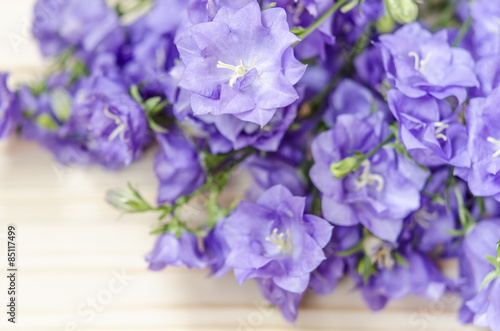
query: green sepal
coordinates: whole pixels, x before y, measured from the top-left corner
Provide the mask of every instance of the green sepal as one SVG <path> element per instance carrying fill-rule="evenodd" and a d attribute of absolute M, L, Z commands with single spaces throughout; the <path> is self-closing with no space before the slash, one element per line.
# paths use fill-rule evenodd
<path fill-rule="evenodd" d="M 295 33 L 293 34 L 298 35 L 304 32 L 306 30 L 302 27 L 295 27 L 290 29 L 290 32 Z"/>
<path fill-rule="evenodd" d="M 332 163 L 330 166 L 330 170 L 332 174 L 335 178 L 343 178 L 347 176 L 353 171 L 354 171 L 358 163 L 360 157 L 361 156 L 357 155 L 356 156 L 348 157 L 340 161 Z"/>
<path fill-rule="evenodd" d="M 336 255 L 340 257 L 345 257 L 350 256 L 359 252 L 362 252 L 363 250 L 363 242 L 361 239 L 361 241 L 352 247 L 346 250 L 335 252 L 335 256 Z"/>
<path fill-rule="evenodd" d="M 63 123 L 67 121 L 71 115 L 72 109 L 72 97 L 66 89 L 62 88 L 57 88 L 50 93 L 50 103 L 53 111 L 58 120 Z"/>
<path fill-rule="evenodd" d="M 165 128 L 161 126 L 157 123 L 150 117 L 148 115 L 148 124 L 151 129 L 156 132 L 163 133 L 168 133 L 168 129 Z"/>
<path fill-rule="evenodd" d="M 500 277 L 500 270 L 494 270 L 487 275 L 483 281 L 479 290 L 480 291 L 489 283 L 495 279 Z"/>
<path fill-rule="evenodd" d="M 346 13 L 352 10 L 358 5 L 359 1 L 360 0 L 351 0 L 351 1 L 340 8 L 340 10 L 342 13 Z"/>
<path fill-rule="evenodd" d="M 414 0 L 384 0 L 387 10 L 393 19 L 397 22 L 401 24 L 405 24 L 410 23 L 416 20 L 419 12 L 418 7 Z"/>
<path fill-rule="evenodd" d="M 59 127 L 58 123 L 48 114 L 45 113 L 38 116 L 35 121 L 36 121 L 37 125 L 50 131 L 57 131 Z"/>
<path fill-rule="evenodd" d="M 262 11 L 264 11 L 268 9 L 274 8 L 276 6 L 276 2 L 273 2 L 271 3 L 267 6 L 262 9 Z"/>
<path fill-rule="evenodd" d="M 108 190 L 106 193 L 106 201 L 110 204 L 117 209 L 127 213 L 136 213 L 148 211 L 153 209 L 149 203 L 142 197 L 138 191 L 134 189 L 130 183 L 128 183 L 127 188 L 122 189 Z"/>
<path fill-rule="evenodd" d="M 403 266 L 407 268 L 409 267 L 409 263 L 408 263 L 407 259 L 398 252 L 393 250 L 392 255 L 396 263 Z"/>

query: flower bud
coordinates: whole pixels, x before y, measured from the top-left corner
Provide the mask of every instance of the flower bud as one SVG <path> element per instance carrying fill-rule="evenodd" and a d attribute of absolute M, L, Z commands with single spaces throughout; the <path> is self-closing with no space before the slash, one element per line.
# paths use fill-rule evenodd
<path fill-rule="evenodd" d="M 389 33 L 393 31 L 395 27 L 395 23 L 394 20 L 391 15 L 386 15 L 382 17 L 376 22 L 376 27 L 378 32 L 382 34 Z"/>
<path fill-rule="evenodd" d="M 414 0 L 386 0 L 386 4 L 387 8 L 386 8 L 389 13 L 395 21 L 401 24 L 411 23 L 411 22 L 415 21 L 418 15 L 418 7 Z"/>
<path fill-rule="evenodd" d="M 53 132 L 58 130 L 59 126 L 55 120 L 49 115 L 49 114 L 45 113 L 38 116 L 35 121 L 36 121 L 37 125 L 49 131 L 53 131 Z"/>
<path fill-rule="evenodd" d="M 58 120 L 64 123 L 67 121 L 71 114 L 72 109 L 72 105 L 71 96 L 67 90 L 63 88 L 58 88 L 50 93 L 50 103 L 54 113 Z"/>
<path fill-rule="evenodd" d="M 125 212 L 129 213 L 140 212 L 146 211 L 151 209 L 151 206 L 145 201 L 137 194 L 129 188 L 124 189 L 107 190 L 106 194 L 106 201 L 113 206 L 119 210 Z"/>
<path fill-rule="evenodd" d="M 332 163 L 330 166 L 330 170 L 331 172 L 335 178 L 343 178 L 347 176 L 353 169 L 356 165 L 359 159 L 359 156 L 353 156 L 344 159 L 340 161 Z"/>

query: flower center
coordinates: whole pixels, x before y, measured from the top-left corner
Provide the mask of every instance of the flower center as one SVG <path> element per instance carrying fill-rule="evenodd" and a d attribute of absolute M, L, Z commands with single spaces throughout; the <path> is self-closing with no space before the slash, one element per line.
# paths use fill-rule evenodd
<path fill-rule="evenodd" d="M 408 53 L 408 56 L 413 57 L 415 61 L 414 64 L 414 69 L 422 73 L 424 70 L 426 66 L 426 65 L 431 58 L 432 57 L 432 53 L 428 53 L 424 60 L 420 60 L 420 56 L 415 52 L 412 51 Z"/>
<path fill-rule="evenodd" d="M 488 136 L 487 141 L 493 144 L 497 145 L 497 151 L 491 156 L 494 158 L 500 156 L 500 140 L 495 139 L 491 137 L 489 137 Z"/>
<path fill-rule="evenodd" d="M 231 65 L 221 62 L 223 61 L 218 61 L 217 66 L 217 68 L 222 69 L 228 69 L 232 70 L 236 72 L 236 74 L 232 76 L 229 82 L 229 86 L 232 87 L 238 78 L 242 77 L 249 71 L 255 67 L 256 59 L 256 57 L 253 62 L 251 67 L 248 67 L 244 65 L 242 60 L 240 60 L 240 64 L 236 66 Z"/>
<path fill-rule="evenodd" d="M 373 265 L 377 264 L 378 268 L 385 268 L 390 270 L 394 267 L 395 263 L 394 259 L 392 256 L 392 248 L 387 244 L 381 240 L 372 236 L 370 236 L 363 239 L 363 249 L 366 255 L 370 257 L 371 263 Z"/>
<path fill-rule="evenodd" d="M 112 141 L 118 136 L 119 136 L 121 141 L 124 142 L 126 141 L 124 135 L 127 129 L 127 125 L 121 121 L 120 117 L 119 116 L 114 114 L 109 111 L 108 107 L 104 107 L 104 115 L 114 121 L 117 126 L 112 132 L 109 136 L 107 140 Z"/>
<path fill-rule="evenodd" d="M 292 249 L 292 245 L 290 231 L 289 229 L 286 230 L 286 234 L 284 233 L 280 233 L 278 229 L 274 228 L 270 236 L 266 237 L 265 240 L 271 243 L 276 245 L 281 253 L 291 253 Z"/>
<path fill-rule="evenodd" d="M 427 206 L 423 207 L 425 208 L 422 208 L 416 212 L 415 211 L 414 218 L 415 222 L 425 229 L 429 229 L 431 221 L 436 220 L 439 215 L 438 211 L 433 211 L 435 212 L 430 213 Z"/>
<path fill-rule="evenodd" d="M 384 186 L 384 180 L 382 176 L 380 175 L 371 173 L 370 170 L 371 164 L 369 160 L 364 160 L 361 164 L 360 166 L 362 166 L 363 170 L 360 176 L 355 180 L 356 186 L 356 190 L 359 190 L 364 187 L 368 185 L 378 184 L 377 187 L 377 191 L 382 191 L 382 190 Z"/>
<path fill-rule="evenodd" d="M 294 3 L 290 3 L 287 7 L 287 10 L 289 13 L 293 13 L 293 20 L 294 24 L 299 25 L 301 22 L 300 15 L 305 11 L 305 7 L 302 3 L 298 3 L 297 5 L 297 1 L 291 1 Z"/>
<path fill-rule="evenodd" d="M 435 122 L 434 125 L 434 127 L 436 127 L 435 135 L 437 139 L 442 139 L 445 141 L 449 140 L 448 139 L 446 135 L 442 133 L 442 132 L 448 128 L 449 128 L 449 125 L 441 122 Z"/>

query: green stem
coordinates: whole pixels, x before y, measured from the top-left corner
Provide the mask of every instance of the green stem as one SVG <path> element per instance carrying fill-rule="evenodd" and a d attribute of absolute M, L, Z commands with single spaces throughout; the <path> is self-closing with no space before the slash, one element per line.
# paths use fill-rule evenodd
<path fill-rule="evenodd" d="M 305 38 L 319 27 L 323 22 L 324 21 L 335 12 L 342 6 L 347 3 L 347 0 L 341 0 L 336 3 L 328 10 L 322 15 L 314 22 L 308 27 L 297 35 L 297 37 L 301 40 L 305 39 Z"/>
<path fill-rule="evenodd" d="M 460 29 L 458 34 L 451 45 L 455 47 L 458 46 L 463 39 L 470 28 L 472 24 L 472 17 L 469 17 L 460 28 Z"/>
<path fill-rule="evenodd" d="M 237 166 L 243 162 L 249 156 L 254 153 L 254 149 L 249 149 L 238 159 L 227 166 L 226 168 L 221 170 L 212 176 L 209 177 L 204 185 L 197 190 L 191 194 L 187 196 L 179 198 L 176 202 L 174 206 L 174 210 L 183 205 L 187 203 L 193 198 L 199 194 L 211 188 L 217 184 L 219 192 L 224 187 L 227 182 L 226 178 L 231 171 Z"/>
<path fill-rule="evenodd" d="M 393 139 L 396 137 L 394 136 L 396 135 L 392 134 L 389 136 L 383 141 L 373 149 L 369 152 L 360 156 L 360 157 L 353 169 L 353 171 L 356 171 L 359 167 L 363 161 L 369 158 L 382 148 Z"/>
<path fill-rule="evenodd" d="M 485 215 L 486 214 L 486 210 L 485 206 L 484 199 L 483 197 L 476 197 L 476 200 L 480 209 L 480 217 Z"/>

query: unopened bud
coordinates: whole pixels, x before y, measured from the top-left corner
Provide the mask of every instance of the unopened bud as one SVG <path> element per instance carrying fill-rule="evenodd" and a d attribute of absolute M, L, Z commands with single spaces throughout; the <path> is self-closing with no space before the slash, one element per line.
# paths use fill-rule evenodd
<path fill-rule="evenodd" d="M 394 20 L 399 23 L 402 24 L 410 23 L 416 20 L 418 15 L 418 7 L 414 0 L 386 0 L 387 10 Z"/>
<path fill-rule="evenodd" d="M 352 156 L 354 157 L 349 157 L 342 160 L 338 162 L 332 163 L 330 167 L 331 172 L 335 178 L 343 178 L 350 174 L 351 173 L 358 162 L 359 158 L 359 156 Z"/>
<path fill-rule="evenodd" d="M 151 209 L 151 206 L 146 202 L 135 194 L 129 187 L 125 189 L 121 189 L 109 190 L 106 193 L 106 201 L 113 206 L 119 210 L 129 213 L 142 212 Z"/>

